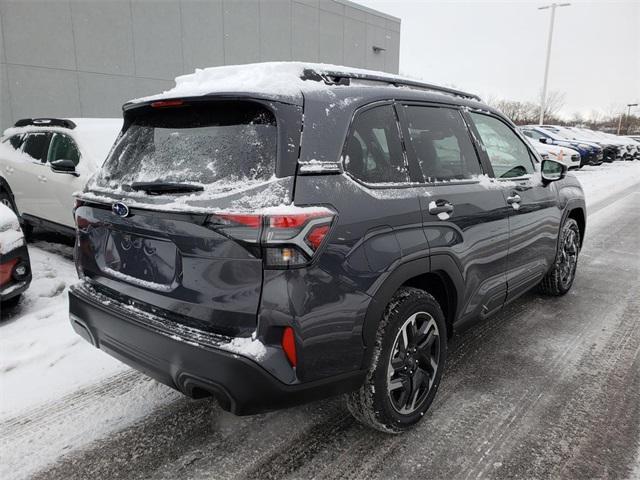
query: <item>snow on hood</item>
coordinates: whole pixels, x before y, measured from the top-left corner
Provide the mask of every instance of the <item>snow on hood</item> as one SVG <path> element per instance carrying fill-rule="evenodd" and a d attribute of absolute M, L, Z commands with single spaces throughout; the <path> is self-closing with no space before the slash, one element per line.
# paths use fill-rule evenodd
<path fill-rule="evenodd" d="M 214 93 L 229 93 L 247 91 L 263 94 L 295 98 L 300 95 L 301 90 L 316 90 L 329 88 L 325 83 L 314 81 L 306 81 L 301 78 L 305 69 L 312 69 L 319 72 L 340 72 L 360 74 L 374 74 L 391 78 L 402 79 L 402 77 L 383 72 L 352 68 L 328 64 L 295 62 L 265 62 L 249 64 L 215 67 L 196 69 L 194 73 L 175 77 L 175 87 L 162 93 L 131 100 L 136 103 L 167 98 L 198 96 Z"/>

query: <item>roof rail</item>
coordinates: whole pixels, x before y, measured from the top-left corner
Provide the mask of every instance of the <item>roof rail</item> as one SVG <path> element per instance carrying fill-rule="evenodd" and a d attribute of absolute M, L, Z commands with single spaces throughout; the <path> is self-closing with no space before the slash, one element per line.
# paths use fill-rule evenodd
<path fill-rule="evenodd" d="M 463 98 L 481 101 L 480 96 L 455 89 L 407 79 L 390 76 L 371 74 L 364 72 L 318 71 L 312 68 L 308 68 L 303 70 L 302 80 L 308 80 L 321 81 L 329 85 L 341 85 L 346 86 L 350 85 L 351 80 L 362 80 L 381 83 L 398 87 L 402 86 L 439 92 Z"/>
<path fill-rule="evenodd" d="M 67 119 L 51 118 L 27 118 L 18 120 L 13 127 L 38 126 L 57 127 L 61 127 L 70 129 L 74 129 L 77 125 L 72 121 Z"/>

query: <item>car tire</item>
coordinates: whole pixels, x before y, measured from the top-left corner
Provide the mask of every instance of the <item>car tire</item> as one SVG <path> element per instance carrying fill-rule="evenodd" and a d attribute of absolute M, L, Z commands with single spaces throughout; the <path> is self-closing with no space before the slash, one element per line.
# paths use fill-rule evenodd
<path fill-rule="evenodd" d="M 539 285 L 539 290 L 545 294 L 555 296 L 561 296 L 567 293 L 571 289 L 575 276 L 580 248 L 580 231 L 577 222 L 573 219 L 567 218 L 564 223 L 560 233 L 560 238 L 558 244 L 558 249 L 553 266 L 543 279 Z"/>
<path fill-rule="evenodd" d="M 22 294 L 19 294 L 7 300 L 0 302 L 3 312 L 7 309 L 12 309 L 16 306 L 17 306 L 21 298 Z"/>
<path fill-rule="evenodd" d="M 377 330 L 371 365 L 364 382 L 360 389 L 346 396 L 348 410 L 362 424 L 387 433 L 400 433 L 410 428 L 420 421 L 435 397 L 445 365 L 447 354 L 447 336 L 445 320 L 441 307 L 432 295 L 420 289 L 402 287 L 396 293 L 386 308 Z"/>

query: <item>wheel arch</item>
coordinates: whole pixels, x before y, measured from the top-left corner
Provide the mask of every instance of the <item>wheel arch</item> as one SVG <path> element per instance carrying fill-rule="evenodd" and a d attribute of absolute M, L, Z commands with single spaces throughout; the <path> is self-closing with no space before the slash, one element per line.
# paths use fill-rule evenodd
<path fill-rule="evenodd" d="M 365 316 L 362 333 L 365 350 L 362 368 L 368 368 L 372 356 L 376 333 L 385 308 L 399 288 L 406 286 L 422 289 L 435 297 L 443 310 L 447 327 L 447 336 L 451 337 L 460 307 L 464 283 L 460 270 L 452 258 L 448 255 L 441 254 L 409 261 L 401 264 L 391 271 L 378 286 L 368 293 L 373 297 Z"/>
<path fill-rule="evenodd" d="M 413 287 L 427 292 L 433 296 L 438 302 L 443 312 L 447 329 L 447 337 L 450 338 L 453 333 L 453 327 L 457 304 L 457 294 L 453 282 L 445 270 L 436 270 L 413 277 L 404 282 L 402 286 Z"/>
<path fill-rule="evenodd" d="M 571 209 L 568 209 L 567 218 L 570 218 L 576 221 L 578 225 L 580 234 L 580 248 L 582 248 L 584 240 L 585 235 L 586 223 L 586 217 L 584 209 L 580 207 L 576 207 Z"/>

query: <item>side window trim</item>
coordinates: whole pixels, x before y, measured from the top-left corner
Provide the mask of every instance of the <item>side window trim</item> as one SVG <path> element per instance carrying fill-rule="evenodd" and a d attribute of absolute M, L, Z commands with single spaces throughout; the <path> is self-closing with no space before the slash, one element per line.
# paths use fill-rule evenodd
<path fill-rule="evenodd" d="M 341 151 L 341 162 L 343 171 L 349 178 L 368 189 L 380 190 L 385 189 L 412 188 L 422 185 L 420 182 L 416 181 L 411 168 L 406 150 L 406 146 L 399 118 L 399 113 L 396 107 L 396 102 L 391 99 L 386 100 L 378 100 L 358 107 L 352 114 Z M 354 131 L 355 121 L 359 114 L 371 109 L 387 105 L 391 106 L 394 113 L 396 125 L 401 145 L 404 163 L 410 178 L 409 182 L 396 183 L 392 185 L 371 183 L 365 181 L 355 176 L 349 171 L 345 162 L 345 151 L 350 138 Z"/>
<path fill-rule="evenodd" d="M 483 168 L 484 174 L 492 178 L 496 178 L 495 174 L 485 147 L 480 138 L 480 135 L 472 119 L 469 114 L 469 111 L 476 111 L 464 107 L 461 111 L 462 116 L 467 126 L 471 136 L 473 144 L 481 164 Z"/>
<path fill-rule="evenodd" d="M 466 125 L 468 134 L 483 173 L 487 175 L 489 171 L 486 164 L 482 159 L 480 146 L 476 140 L 477 133 L 472 131 L 463 109 L 456 105 L 435 103 L 431 102 L 409 101 L 398 102 L 398 106 L 413 106 L 437 108 L 448 108 L 456 111 L 460 114 L 464 124 Z M 451 181 L 436 181 L 428 182 L 424 177 L 418 163 L 417 155 L 411 142 L 407 142 L 410 147 L 406 147 L 407 154 L 409 162 L 415 165 L 418 170 L 421 179 L 418 183 L 422 186 L 426 185 L 430 186 L 451 185 Z M 399 108 L 401 128 L 404 138 L 410 138 L 408 128 L 408 122 L 403 109 Z M 459 185 L 479 183 L 480 180 L 470 179 L 462 179 L 460 180 L 455 180 L 455 184 Z"/>
<path fill-rule="evenodd" d="M 471 112 L 489 117 L 499 121 L 507 127 L 523 144 L 528 153 L 529 158 L 533 172 L 518 177 L 504 178 L 499 178 L 495 177 L 495 173 L 492 166 L 486 149 L 476 128 L 472 118 L 468 114 L 464 117 L 468 118 L 468 122 L 473 126 L 474 136 L 477 136 L 477 140 L 491 172 L 491 177 L 498 180 L 511 181 L 516 181 L 530 179 L 535 172 L 538 163 L 536 155 L 532 152 L 532 148 L 521 133 L 515 129 L 501 118 L 491 112 L 483 110 L 468 108 L 466 112 Z"/>

